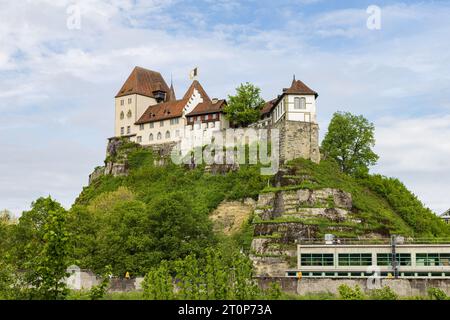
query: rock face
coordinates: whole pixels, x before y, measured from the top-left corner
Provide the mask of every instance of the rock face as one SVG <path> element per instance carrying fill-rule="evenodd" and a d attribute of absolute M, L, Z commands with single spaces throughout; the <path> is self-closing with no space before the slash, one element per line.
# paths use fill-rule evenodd
<path fill-rule="evenodd" d="M 213 222 L 213 227 L 215 232 L 221 232 L 227 235 L 231 235 L 239 231 L 244 223 L 248 220 L 254 208 L 254 203 L 250 199 L 243 202 L 235 201 L 225 201 L 220 204 L 213 212 L 210 216 L 210 218 Z"/>
<path fill-rule="evenodd" d="M 352 198 L 350 194 L 340 190 L 327 188 L 316 190 L 303 189 L 294 191 L 283 191 L 261 194 L 258 199 L 256 213 L 260 215 L 263 220 L 270 220 L 277 216 L 290 215 L 297 215 L 297 217 L 318 216 L 328 217 L 332 220 L 342 221 L 346 217 L 347 213 L 352 207 Z"/>
<path fill-rule="evenodd" d="M 329 233 L 351 231 L 351 227 L 345 223 L 354 221 L 351 216 L 352 204 L 351 194 L 338 189 L 325 188 L 316 190 L 305 189 L 280 191 L 260 194 L 255 208 L 254 236 L 251 248 L 251 256 L 258 276 L 284 276 L 287 269 L 296 269 L 296 247 L 299 240 L 318 237 L 322 233 L 321 224 L 325 225 Z"/>

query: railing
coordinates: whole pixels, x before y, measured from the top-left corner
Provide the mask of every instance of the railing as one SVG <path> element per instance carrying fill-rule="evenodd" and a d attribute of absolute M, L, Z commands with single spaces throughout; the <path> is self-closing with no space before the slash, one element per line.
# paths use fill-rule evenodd
<path fill-rule="evenodd" d="M 337 237 L 332 240 L 327 241 L 323 239 L 311 238 L 303 238 L 297 239 L 296 243 L 300 245 L 378 245 L 391 245 L 391 238 L 337 238 Z M 397 245 L 414 244 L 450 244 L 450 238 L 406 238 L 397 239 Z"/>

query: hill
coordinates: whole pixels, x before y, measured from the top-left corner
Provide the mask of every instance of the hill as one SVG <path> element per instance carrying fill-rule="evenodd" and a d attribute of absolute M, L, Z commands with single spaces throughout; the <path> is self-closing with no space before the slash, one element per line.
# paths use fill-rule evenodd
<path fill-rule="evenodd" d="M 333 161 L 325 160 L 318 164 L 302 159 L 292 161 L 282 168 L 275 177 L 260 176 L 259 166 L 242 165 L 238 170 L 212 175 L 203 164 L 194 169 L 176 165 L 155 156 L 153 151 L 131 143 L 123 143 L 115 156 L 106 158 L 108 165 L 122 164 L 126 169 L 126 175 L 101 175 L 82 191 L 71 210 L 72 225 L 76 234 L 76 257 L 82 267 L 98 270 L 108 264 L 116 265 L 115 272 L 131 271 L 139 274 L 164 259 L 175 259 L 192 252 L 200 255 L 206 246 L 229 245 L 242 247 L 255 258 L 282 257 L 292 264 L 295 241 L 298 237 L 320 238 L 328 232 L 343 238 L 366 237 L 382 237 L 394 234 L 423 238 L 450 237 L 449 227 L 419 201 L 400 181 L 378 175 L 369 175 L 359 178 L 352 177 L 342 173 Z M 245 215 L 235 201 L 245 202 L 252 212 Z M 243 224 L 239 231 L 233 226 L 233 232 L 229 232 L 234 219 Z M 227 226 L 220 230 L 225 220 Z"/>

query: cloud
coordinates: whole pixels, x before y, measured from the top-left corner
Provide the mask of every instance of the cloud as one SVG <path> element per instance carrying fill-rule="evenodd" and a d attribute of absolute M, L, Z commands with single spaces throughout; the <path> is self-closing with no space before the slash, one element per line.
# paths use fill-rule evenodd
<path fill-rule="evenodd" d="M 328 9 L 326 2 L 318 2 L 313 6 L 323 9 L 310 13 L 292 8 L 310 1 L 293 1 L 293 7 L 273 5 L 272 9 L 258 7 L 257 1 L 241 2 L 224 0 L 219 2 L 146 1 L 90 0 L 81 2 L 81 30 L 66 29 L 67 8 L 73 1 L 39 1 L 7 2 L 0 13 L 0 107 L 5 125 L 0 128 L 3 137 L 0 141 L 0 148 L 15 161 L 0 160 L 1 187 L 0 206 L 20 211 L 41 193 L 54 195 L 67 206 L 71 204 L 94 167 L 103 162 L 106 138 L 112 135 L 113 121 L 113 96 L 136 64 L 158 70 L 168 79 L 173 74 L 177 95 L 181 95 L 188 85 L 187 72 L 194 66 L 199 66 L 201 81 L 210 95 L 221 98 L 233 93 L 236 86 L 245 81 L 253 82 L 261 87 L 265 99 L 271 99 L 289 84 L 294 73 L 320 94 L 318 105 L 322 137 L 333 111 L 342 110 L 365 115 L 377 124 L 378 149 L 381 159 L 378 171 L 399 177 L 435 210 L 445 207 L 445 201 L 428 195 L 450 191 L 446 183 L 427 183 L 425 176 L 440 177 L 439 169 L 430 172 L 430 166 L 404 158 L 405 152 L 398 154 L 394 150 L 412 149 L 410 156 L 423 159 L 444 170 L 441 164 L 448 159 L 447 144 L 431 146 L 419 139 L 421 147 L 415 147 L 408 126 L 430 125 L 417 134 L 433 135 L 430 140 L 442 141 L 445 137 L 437 130 L 432 130 L 437 124 L 432 115 L 450 113 L 450 45 L 447 39 L 450 28 L 450 6 L 440 3 L 382 6 L 383 23 L 380 32 L 366 29 L 367 8 Z M 420 152 L 425 145 L 432 152 L 424 156 Z M 29 161 L 32 154 L 38 155 L 39 160 Z"/>

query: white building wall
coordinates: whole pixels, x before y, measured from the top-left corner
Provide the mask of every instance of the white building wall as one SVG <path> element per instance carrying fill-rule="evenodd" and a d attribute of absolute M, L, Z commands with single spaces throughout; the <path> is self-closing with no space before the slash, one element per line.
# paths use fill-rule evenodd
<path fill-rule="evenodd" d="M 136 94 L 115 98 L 115 123 L 114 134 L 117 138 L 123 135 L 136 134 L 137 132 L 137 128 L 134 124 L 142 115 L 149 106 L 156 104 L 156 99 Z M 121 117 L 122 111 L 124 116 L 123 119 Z M 122 134 L 121 128 L 124 129 Z M 131 115 L 129 118 L 129 111 Z"/>
<path fill-rule="evenodd" d="M 317 123 L 316 108 L 316 100 L 314 95 L 287 95 L 285 98 L 286 102 L 287 120 L 294 121 L 308 122 Z M 306 100 L 305 109 L 295 109 L 295 98 L 303 98 Z"/>

